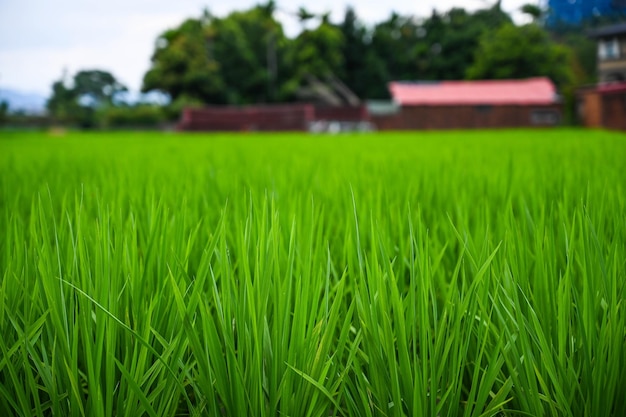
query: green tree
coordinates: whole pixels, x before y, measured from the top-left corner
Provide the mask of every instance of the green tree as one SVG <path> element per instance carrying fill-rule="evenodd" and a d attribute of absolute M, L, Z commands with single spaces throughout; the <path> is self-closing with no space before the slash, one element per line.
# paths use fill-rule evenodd
<path fill-rule="evenodd" d="M 496 2 L 493 6 L 470 13 L 461 8 L 453 8 L 442 15 L 433 12 L 432 16 L 423 22 L 420 30 L 423 34 L 422 45 L 419 49 L 418 56 L 420 79 L 445 80 L 463 79 L 466 71 L 473 63 L 475 58 L 475 51 L 484 35 L 492 33 L 504 24 L 511 23 L 511 18 L 500 8 L 500 2 Z"/>
<path fill-rule="evenodd" d="M 157 90 L 167 94 L 171 97 L 172 101 L 176 101 L 185 97 L 207 101 L 224 102 L 224 82 L 219 71 L 220 65 L 212 56 L 206 28 L 201 19 L 188 19 L 177 28 L 166 31 L 157 38 L 155 50 L 152 57 L 152 66 L 143 78 L 142 92 Z"/>
<path fill-rule="evenodd" d="M 540 22 L 541 20 L 544 16 L 544 10 L 539 6 L 535 4 L 529 3 L 521 6 L 520 11 L 525 14 L 529 16 L 533 19 L 533 22 Z"/>
<path fill-rule="evenodd" d="M 476 49 L 483 35 L 491 32 L 503 25 L 511 23 L 511 18 L 499 7 L 501 3 L 497 2 L 491 7 L 470 13 L 461 8 L 454 8 L 442 14 L 434 10 L 427 19 L 419 19 L 409 16 L 403 16 L 393 13 L 390 18 L 376 25 L 371 33 L 371 41 L 368 49 L 373 52 L 374 56 L 363 55 L 374 70 L 365 84 L 375 85 L 382 89 L 386 89 L 386 84 L 392 80 L 440 80 L 464 78 L 467 70 L 474 62 Z M 387 93 L 380 90 L 374 92 L 370 91 L 369 97 L 381 97 Z"/>
<path fill-rule="evenodd" d="M 578 86 L 586 84 L 594 84 L 597 80 L 597 44 L 595 40 L 591 39 L 583 32 L 578 29 L 573 28 L 568 30 L 564 30 L 557 32 L 549 32 L 554 41 L 567 47 L 572 51 L 573 58 L 572 67 L 574 78 L 573 82 Z"/>
<path fill-rule="evenodd" d="M 95 69 L 97 70 L 86 70 L 80 71 L 74 76 L 73 83 L 73 91 L 78 97 L 79 101 L 91 107 L 101 107 L 107 105 L 113 105 L 115 100 L 119 98 L 121 94 L 128 91 L 127 87 L 122 84 L 109 72 Z"/>
<path fill-rule="evenodd" d="M 476 52 L 474 64 L 468 69 L 466 75 L 468 79 L 494 79 L 525 78 L 537 76 L 547 76 L 559 87 L 571 84 L 573 75 L 571 68 L 572 57 L 570 49 L 551 40 L 549 34 L 539 26 L 534 24 L 519 26 L 508 24 L 495 31 L 484 35 Z"/>
<path fill-rule="evenodd" d="M 511 18 L 501 9 L 499 0 L 491 7 L 471 13 L 457 7 L 441 15 L 435 12 L 426 20 L 392 13 L 390 18 L 369 28 L 360 23 L 354 10 L 349 8 L 339 26 L 329 22 L 328 15 L 318 15 L 301 8 L 292 15 L 302 23 L 302 32 L 294 39 L 285 38 L 281 24 L 273 18 L 276 6 L 273 0 L 244 11 L 236 11 L 221 19 L 206 13 L 200 19 L 189 19 L 179 27 L 163 33 L 157 40 L 151 68 L 144 76 L 142 91 L 159 90 L 169 95 L 178 108 L 190 103 L 239 104 L 292 100 L 299 88 L 313 78 L 325 80 L 329 76 L 337 77 L 361 98 L 388 98 L 387 83 L 393 80 L 416 79 L 434 80 L 463 78 L 476 57 L 475 52 L 484 34 L 493 32 L 504 24 L 511 24 Z M 320 23 L 311 29 L 313 20 Z"/>
<path fill-rule="evenodd" d="M 290 70 L 286 62 L 288 42 L 281 25 L 273 16 L 275 8 L 271 2 L 265 5 L 260 5 L 243 12 L 234 12 L 222 19 L 213 18 L 208 27 L 213 56 L 220 64 L 221 74 L 225 84 L 227 103 L 238 104 L 279 101 L 284 99 L 281 86 L 290 78 Z"/>
<path fill-rule="evenodd" d="M 7 102 L 8 101 L 3 100 L 1 101 L 0 102 L 0 125 L 5 123 L 6 120 L 8 115 L 9 110 L 9 106 Z"/>
<path fill-rule="evenodd" d="M 60 80 L 55 81 L 52 86 L 52 93 L 45 106 L 58 123 L 71 124 L 77 124 L 82 127 L 92 127 L 96 125 L 96 111 L 103 107 L 115 105 L 116 98 L 128 89 L 123 85 L 110 73 L 102 70 L 83 70 L 74 75 L 71 85 L 66 81 L 65 76 Z"/>
<path fill-rule="evenodd" d="M 344 42 L 343 34 L 339 28 L 329 22 L 327 15 L 322 17 L 321 21 L 317 27 L 313 29 L 305 29 L 298 35 L 289 48 L 289 57 L 291 68 L 293 73 L 291 82 L 295 84 L 301 83 L 308 76 L 312 76 L 322 78 L 332 75 L 341 77 L 344 70 L 343 46 Z"/>
<path fill-rule="evenodd" d="M 571 51 L 571 60 L 569 67 L 572 75 L 571 82 L 562 86 L 561 91 L 564 97 L 565 111 L 565 117 L 567 122 L 571 124 L 575 124 L 579 122 L 578 117 L 579 115 L 576 106 L 576 92 L 581 86 L 593 84 L 597 83 L 597 45 L 595 41 L 589 38 L 586 34 L 575 28 L 560 28 L 560 31 L 551 31 L 550 34 L 553 40 Z"/>
<path fill-rule="evenodd" d="M 440 18 L 436 15 L 430 18 L 435 20 L 432 25 L 427 20 L 424 25 L 426 35 L 424 40 L 428 46 L 426 49 L 422 48 L 420 55 L 420 73 L 422 79 L 434 79 L 434 80 L 463 78 L 465 69 L 470 66 L 473 61 L 473 53 L 480 37 L 485 30 L 485 25 L 462 8 L 453 8 L 447 12 Z M 436 30 L 430 30 L 428 26 L 432 26 Z"/>
<path fill-rule="evenodd" d="M 379 60 L 384 63 L 385 70 L 380 72 L 384 74 L 387 81 L 402 79 L 415 79 L 417 76 L 417 57 L 420 46 L 420 28 L 416 21 L 410 17 L 402 16 L 395 13 L 392 13 L 389 19 L 378 24 L 374 28 L 372 34 L 371 46 Z"/>
<path fill-rule="evenodd" d="M 215 17 L 206 11 L 201 19 L 189 19 L 177 28 L 165 32 L 157 38 L 151 69 L 144 75 L 142 92 L 156 90 L 169 94 L 173 102 L 187 101 L 220 104 L 241 104 L 257 102 L 270 102 L 282 99 L 281 86 L 289 77 L 286 62 L 287 41 L 280 23 L 274 18 L 275 4 L 271 1 L 244 11 L 236 11 L 223 18 Z"/>
<path fill-rule="evenodd" d="M 60 123 L 72 123 L 82 111 L 78 102 L 78 96 L 74 90 L 66 85 L 66 81 L 62 80 L 55 81 L 52 86 L 52 94 L 48 100 L 47 99 L 46 107 L 51 115 Z"/>
<path fill-rule="evenodd" d="M 343 21 L 338 26 L 344 41 L 342 46 L 343 70 L 338 74 L 352 91 L 360 98 L 385 98 L 388 94 L 386 85 L 388 81 L 386 65 L 371 44 L 371 34 L 367 27 L 360 22 L 354 9 L 350 7 L 346 9 Z"/>

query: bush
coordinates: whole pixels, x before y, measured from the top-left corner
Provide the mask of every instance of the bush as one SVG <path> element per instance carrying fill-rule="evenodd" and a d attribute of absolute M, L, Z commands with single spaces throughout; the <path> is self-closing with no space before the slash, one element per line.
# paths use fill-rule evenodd
<path fill-rule="evenodd" d="M 109 107 L 101 110 L 98 116 L 100 128 L 145 128 L 150 127 L 155 128 L 162 124 L 166 119 L 165 114 L 162 108 L 157 106 L 151 105 L 141 104 L 136 106 L 114 107 Z"/>

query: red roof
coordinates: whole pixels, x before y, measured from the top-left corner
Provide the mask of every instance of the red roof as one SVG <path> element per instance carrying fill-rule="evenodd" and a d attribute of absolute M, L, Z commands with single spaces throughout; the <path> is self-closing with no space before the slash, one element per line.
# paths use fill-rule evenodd
<path fill-rule="evenodd" d="M 598 85 L 597 90 L 598 92 L 602 94 L 611 93 L 618 93 L 625 92 L 626 90 L 626 82 L 611 82 L 613 83 L 602 84 Z"/>
<path fill-rule="evenodd" d="M 521 80 L 492 80 L 470 81 L 446 81 L 430 83 L 408 82 L 393 82 L 389 84 L 389 89 L 394 100 L 401 105 L 520 105 L 539 105 L 552 104 L 556 102 L 556 91 L 554 85 L 548 78 L 540 77 Z"/>

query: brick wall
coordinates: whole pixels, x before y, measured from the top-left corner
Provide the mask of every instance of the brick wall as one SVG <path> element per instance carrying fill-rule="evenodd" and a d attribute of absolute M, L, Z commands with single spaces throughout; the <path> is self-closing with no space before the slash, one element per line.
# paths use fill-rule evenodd
<path fill-rule="evenodd" d="M 309 122 L 313 120 L 314 114 L 314 106 L 306 105 L 279 105 L 273 106 L 227 107 L 210 107 L 199 109 L 184 109 L 179 126 L 179 130 L 202 131 L 293 131 L 306 130 Z"/>
<path fill-rule="evenodd" d="M 626 91 L 619 93 L 607 94 L 602 96 L 602 111 L 603 126 L 609 129 L 626 130 Z"/>
<path fill-rule="evenodd" d="M 532 106 L 505 105 L 490 106 L 486 105 L 466 106 L 404 106 L 398 114 L 372 117 L 373 122 L 379 130 L 402 130 L 490 128 L 519 127 L 530 127 L 553 126 L 561 123 L 562 113 L 561 104 Z"/>
<path fill-rule="evenodd" d="M 370 120 L 365 106 L 351 107 L 318 107 L 308 104 L 285 104 L 283 105 L 271 105 L 236 107 L 225 106 L 221 107 L 209 107 L 198 109 L 184 109 L 179 126 L 179 130 L 200 131 L 307 131 L 312 122 L 320 121 L 359 122 Z"/>
<path fill-rule="evenodd" d="M 603 84 L 595 88 L 589 88 L 578 91 L 578 97 L 583 124 L 587 127 L 606 128 L 620 130 L 626 130 L 626 83 Z"/>
<path fill-rule="evenodd" d="M 600 94 L 594 90 L 588 90 L 580 93 L 579 96 L 580 114 L 583 125 L 587 127 L 602 127 L 602 108 Z"/>

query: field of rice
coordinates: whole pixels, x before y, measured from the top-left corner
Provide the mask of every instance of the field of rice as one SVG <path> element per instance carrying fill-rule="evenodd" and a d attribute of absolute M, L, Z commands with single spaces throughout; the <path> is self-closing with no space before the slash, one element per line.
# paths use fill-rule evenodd
<path fill-rule="evenodd" d="M 259 134 L 70 133 L 60 138 L 41 133 L 0 132 L 0 416 L 233 416 L 595 416 L 626 416 L 626 134 L 568 129 L 483 132 L 378 133 L 355 135 Z"/>

